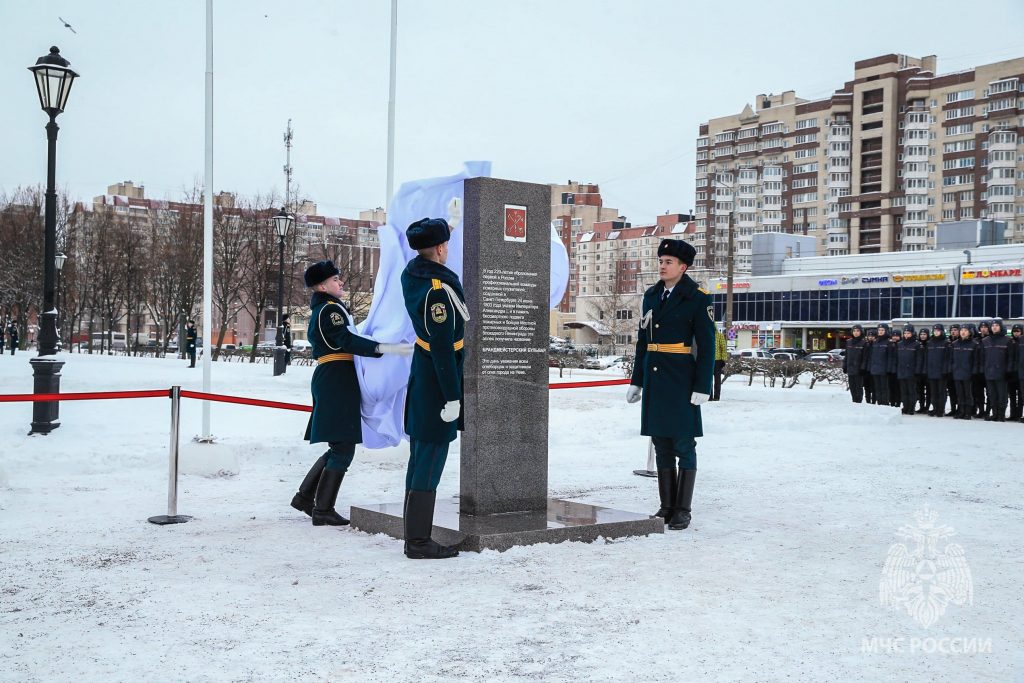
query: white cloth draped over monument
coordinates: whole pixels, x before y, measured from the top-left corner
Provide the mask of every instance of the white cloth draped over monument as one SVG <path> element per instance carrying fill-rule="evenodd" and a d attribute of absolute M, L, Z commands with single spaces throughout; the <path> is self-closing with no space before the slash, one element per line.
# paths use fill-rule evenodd
<path fill-rule="evenodd" d="M 476 177 L 490 177 L 490 161 L 466 162 L 461 172 L 451 176 L 412 181 L 402 184 L 388 208 L 387 223 L 379 227 L 380 265 L 375 282 L 373 299 L 367 318 L 359 326 L 360 334 L 380 341 L 393 342 L 414 342 L 415 336 L 406 312 L 400 277 L 406 265 L 417 254 L 408 247 L 405 231 L 409 224 L 423 217 L 445 218 L 452 229 L 447 267 L 463 277 L 463 240 L 462 235 L 463 181 Z M 397 445 L 405 436 L 403 426 L 404 403 L 411 359 L 396 355 L 386 355 L 378 359 L 354 358 L 362 396 L 361 406 L 363 445 L 368 448 L 383 448 Z M 553 309 L 562 299 L 568 282 L 569 268 L 567 251 L 552 225 L 550 305 Z"/>

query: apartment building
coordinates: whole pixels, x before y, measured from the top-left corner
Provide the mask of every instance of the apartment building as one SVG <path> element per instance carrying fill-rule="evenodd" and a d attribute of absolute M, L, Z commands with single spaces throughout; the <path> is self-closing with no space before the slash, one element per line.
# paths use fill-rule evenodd
<path fill-rule="evenodd" d="M 364 211 L 355 219 L 320 215 L 314 202 L 305 200 L 291 211 L 295 217 L 293 232 L 297 264 L 326 259 L 333 259 L 344 272 L 347 295 L 356 313 L 364 313 L 372 297 L 372 287 L 380 261 L 379 226 L 385 222 L 385 211 L 380 208 Z M 137 186 L 130 180 L 108 186 L 105 194 L 94 197 L 91 206 L 93 212 L 110 212 L 119 219 L 129 221 L 140 240 L 147 240 L 154 230 L 174 230 L 180 216 L 192 214 L 201 221 L 202 209 L 201 196 L 194 202 L 178 202 L 146 198 L 144 186 Z M 238 221 L 248 209 L 238 206 L 235 193 L 220 192 L 214 195 L 214 205 L 228 226 Z M 243 312 L 230 320 L 227 341 L 245 343 L 253 338 L 254 327 L 248 312 Z M 260 339 L 270 340 L 274 339 L 277 316 L 276 306 L 271 305 L 264 312 Z M 304 308 L 291 315 L 293 339 L 304 339 L 306 335 Z M 261 212 L 268 222 L 276 211 L 268 209 Z M 147 321 L 140 327 L 144 330 L 156 329 Z M 302 287 L 291 280 L 286 280 L 287 285 Z M 215 320 L 221 314 L 215 310 Z"/>
<path fill-rule="evenodd" d="M 696 269 L 715 274 L 726 271 L 728 225 L 733 219 L 735 272 L 750 272 L 752 235 L 761 232 L 787 232 L 816 237 L 818 255 L 842 255 L 932 249 L 937 223 L 964 218 L 984 218 L 1005 221 L 1007 242 L 1024 242 L 1024 158 L 1021 147 L 1024 120 L 1024 58 L 999 62 L 952 74 L 937 75 L 937 58 L 890 54 L 854 63 L 854 77 L 827 98 L 811 101 L 798 98 L 794 91 L 758 96 L 738 114 L 709 120 L 700 126 L 696 147 Z"/>
<path fill-rule="evenodd" d="M 576 298 L 577 316 L 564 324 L 575 331 L 579 343 L 612 343 L 618 345 L 628 345 L 635 342 L 635 333 L 643 294 L 647 288 L 659 280 L 657 248 L 664 238 L 692 241 L 696 228 L 693 217 L 686 214 L 670 213 L 657 217 L 655 224 L 635 227 L 621 219 L 595 222 L 592 231 L 579 234 L 574 245 L 578 294 Z"/>

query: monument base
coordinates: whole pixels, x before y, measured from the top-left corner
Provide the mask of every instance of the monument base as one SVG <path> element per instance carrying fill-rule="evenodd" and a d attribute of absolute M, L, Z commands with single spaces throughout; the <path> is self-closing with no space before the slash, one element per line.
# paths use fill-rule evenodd
<path fill-rule="evenodd" d="M 461 550 L 479 552 L 485 549 L 503 551 L 515 546 L 568 541 L 594 542 L 598 537 L 613 538 L 664 533 L 665 525 L 661 518 L 549 497 L 546 511 L 517 512 L 483 516 L 460 514 L 458 498 L 449 498 L 436 502 L 432 538 L 441 544 L 454 546 Z M 376 505 L 352 505 L 350 515 L 352 528 L 369 533 L 383 533 L 398 539 L 403 539 L 403 503 L 396 502 Z"/>

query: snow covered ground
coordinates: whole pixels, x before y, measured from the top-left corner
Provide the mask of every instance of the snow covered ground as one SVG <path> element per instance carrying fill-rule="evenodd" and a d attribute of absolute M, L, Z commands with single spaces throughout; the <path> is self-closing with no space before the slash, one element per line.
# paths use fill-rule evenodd
<path fill-rule="evenodd" d="M 455 680 L 632 681 L 883 681 L 1024 681 L 1021 579 L 1024 575 L 1023 425 L 900 416 L 895 409 L 853 404 L 837 386 L 770 390 L 735 377 L 725 384 L 723 401 L 706 407 L 691 530 L 607 543 L 540 545 L 434 562 L 404 560 L 399 541 L 345 529 L 317 528 L 287 505 L 298 481 L 321 450 L 300 441 L 307 414 L 241 406 L 213 406 L 213 433 L 238 458 L 239 474 L 227 477 L 182 476 L 179 512 L 196 516 L 189 524 L 157 528 L 145 519 L 165 511 L 169 402 L 165 399 L 63 403 L 60 428 L 47 437 L 27 437 L 31 405 L 0 403 L 0 681 L 451 681 Z M 656 482 L 630 474 L 645 464 L 647 442 L 638 435 L 639 406 L 625 404 L 623 387 L 553 391 L 551 407 L 550 489 L 554 495 L 627 510 L 654 512 Z M 972 604 L 950 605 L 927 630 L 908 613 L 881 606 L 878 587 L 896 531 L 926 505 L 958 533 L 937 545 L 961 544 L 973 582 Z M 202 374 L 178 361 L 74 355 L 66 357 L 63 391 L 163 388 L 176 384 L 199 390 Z M 358 452 L 338 506 L 401 499 L 407 448 Z M 214 391 L 306 403 L 311 369 L 294 367 L 275 380 L 268 365 L 214 365 Z M 0 393 L 30 392 L 29 354 L 0 356 Z M 455 443 L 438 496 L 457 494 L 459 475 Z M 183 402 L 183 441 L 200 430 L 199 402 Z M 572 379 L 614 377 L 614 371 L 574 371 Z"/>

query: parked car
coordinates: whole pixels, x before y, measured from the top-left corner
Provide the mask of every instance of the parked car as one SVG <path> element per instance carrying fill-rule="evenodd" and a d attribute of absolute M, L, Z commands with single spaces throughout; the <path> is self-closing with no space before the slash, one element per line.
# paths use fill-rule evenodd
<path fill-rule="evenodd" d="M 845 356 L 845 349 L 838 348 L 836 349 L 830 349 L 827 353 L 833 356 L 833 360 L 840 363 Z"/>
<path fill-rule="evenodd" d="M 832 354 L 825 352 L 815 352 L 807 355 L 804 359 L 805 360 L 813 362 L 833 363 L 835 358 Z"/>
<path fill-rule="evenodd" d="M 801 358 L 807 355 L 808 353 L 806 349 L 791 347 L 777 347 L 768 349 L 773 355 L 778 352 L 783 352 L 792 354 L 795 358 Z"/>
<path fill-rule="evenodd" d="M 759 348 L 740 349 L 734 353 L 734 357 L 749 358 L 772 359 L 772 354 L 765 349 Z"/>
<path fill-rule="evenodd" d="M 301 339 L 297 339 L 292 341 L 292 350 L 307 350 L 311 349 L 311 343 L 307 340 Z"/>
<path fill-rule="evenodd" d="M 794 360 L 798 359 L 798 355 L 794 353 L 787 351 L 772 351 L 771 354 L 772 358 L 778 360 Z"/>

